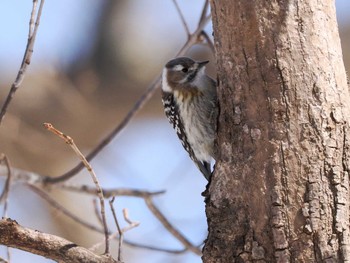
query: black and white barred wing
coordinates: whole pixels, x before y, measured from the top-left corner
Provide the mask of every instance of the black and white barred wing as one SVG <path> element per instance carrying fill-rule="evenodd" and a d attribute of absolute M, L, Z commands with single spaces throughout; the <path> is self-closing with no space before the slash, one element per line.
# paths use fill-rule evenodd
<path fill-rule="evenodd" d="M 188 153 L 190 157 L 195 163 L 199 170 L 200 170 L 207 180 L 209 180 L 211 173 L 210 168 L 210 164 L 201 162 L 197 159 L 191 146 L 188 141 L 186 136 L 185 129 L 182 122 L 178 107 L 174 99 L 174 97 L 171 93 L 163 92 L 162 99 L 163 104 L 165 113 L 170 123 L 176 131 L 177 135 L 181 142 L 184 148 Z"/>

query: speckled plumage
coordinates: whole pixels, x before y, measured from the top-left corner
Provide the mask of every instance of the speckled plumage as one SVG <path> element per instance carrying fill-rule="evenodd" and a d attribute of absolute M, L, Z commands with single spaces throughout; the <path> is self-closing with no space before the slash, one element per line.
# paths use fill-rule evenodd
<path fill-rule="evenodd" d="M 182 57 L 174 59 L 168 62 L 163 70 L 162 87 L 162 97 L 165 113 L 176 132 L 183 146 L 202 173 L 209 180 L 211 173 L 210 163 L 211 159 L 216 157 L 215 141 L 216 139 L 216 126 L 218 111 L 217 102 L 216 83 L 204 73 L 206 62 L 196 62 L 191 59 Z"/>

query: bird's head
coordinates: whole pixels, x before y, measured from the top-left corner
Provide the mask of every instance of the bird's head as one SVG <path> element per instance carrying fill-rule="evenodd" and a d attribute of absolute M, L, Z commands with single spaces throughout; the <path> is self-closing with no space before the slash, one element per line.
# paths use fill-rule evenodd
<path fill-rule="evenodd" d="M 163 70 L 162 77 L 162 88 L 164 92 L 173 92 L 174 90 L 181 89 L 187 87 L 195 86 L 199 79 L 206 73 L 204 73 L 205 65 L 210 61 L 197 62 L 189 58 L 185 57 L 180 57 L 171 60 L 166 64 Z"/>

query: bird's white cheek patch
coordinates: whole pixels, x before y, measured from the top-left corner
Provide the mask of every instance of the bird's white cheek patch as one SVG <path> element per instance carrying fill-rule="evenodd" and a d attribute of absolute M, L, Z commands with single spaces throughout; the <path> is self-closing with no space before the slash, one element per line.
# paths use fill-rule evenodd
<path fill-rule="evenodd" d="M 167 74 L 167 70 L 168 69 L 164 68 L 162 74 L 162 90 L 165 92 L 172 92 L 172 90 L 167 81 L 167 77 L 166 79 Z"/>

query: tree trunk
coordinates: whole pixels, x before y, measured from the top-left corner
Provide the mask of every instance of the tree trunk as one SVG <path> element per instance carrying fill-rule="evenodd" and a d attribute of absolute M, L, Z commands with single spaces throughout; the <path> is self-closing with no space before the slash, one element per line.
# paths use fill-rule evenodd
<path fill-rule="evenodd" d="M 219 85 L 218 89 L 220 108 L 218 135 L 219 159 L 209 187 L 206 208 L 209 232 L 203 252 L 203 262 L 350 262 L 349 211 L 349 133 L 350 98 L 343 61 L 336 19 L 334 1 L 298 0 L 263 1 L 253 0 L 211 0 Z"/>

